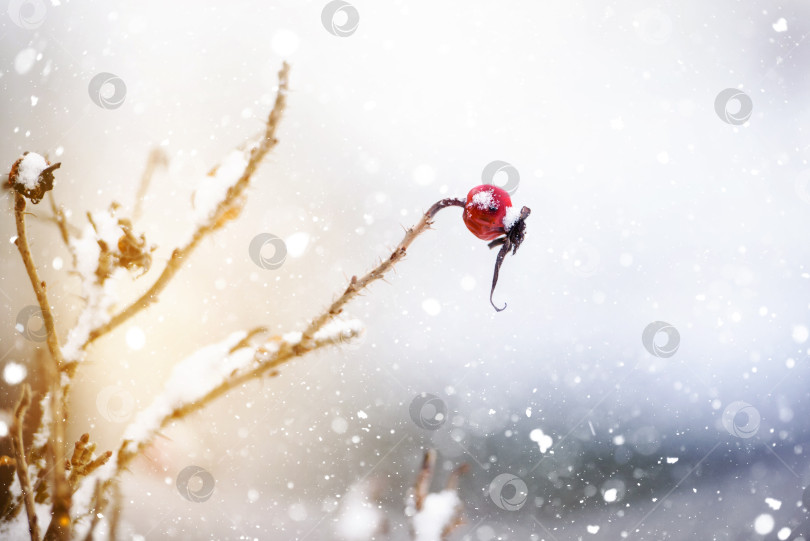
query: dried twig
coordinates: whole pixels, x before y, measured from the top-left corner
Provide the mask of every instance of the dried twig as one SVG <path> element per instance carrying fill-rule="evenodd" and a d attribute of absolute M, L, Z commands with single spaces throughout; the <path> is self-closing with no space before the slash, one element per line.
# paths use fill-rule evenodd
<path fill-rule="evenodd" d="M 30 404 L 30 387 L 25 383 L 22 388 L 22 395 L 15 411 L 13 423 L 10 431 L 15 455 L 16 469 L 22 492 L 29 525 L 29 531 L 32 541 L 39 541 L 40 535 L 34 504 L 34 495 L 28 474 L 28 467 L 23 440 L 23 427 L 25 414 Z"/>
<path fill-rule="evenodd" d="M 64 451 L 66 417 L 64 400 L 65 400 L 64 390 L 57 377 L 52 385 L 50 405 L 53 425 L 51 438 L 49 444 L 52 479 L 52 499 L 51 521 L 44 537 L 45 541 L 68 541 L 71 536 L 71 522 L 70 511 L 72 503 L 72 492 L 66 476 L 66 469 Z"/>
<path fill-rule="evenodd" d="M 412 533 L 416 539 L 447 539 L 451 533 L 463 523 L 462 506 L 456 494 L 459 476 L 465 473 L 468 469 L 468 465 L 464 464 L 454 469 L 447 481 L 446 488 L 439 493 L 430 493 L 430 485 L 435 474 L 436 451 L 430 448 L 425 454 L 416 482 L 410 493 L 409 507 L 411 506 L 413 525 Z"/>
<path fill-rule="evenodd" d="M 192 238 L 184 247 L 175 249 L 161 274 L 147 292 L 129 306 L 114 316 L 105 324 L 91 332 L 87 341 L 82 349 L 95 340 L 119 326 L 130 318 L 158 300 L 158 297 L 194 250 L 205 237 L 224 224 L 232 213 L 234 205 L 238 204 L 253 175 L 264 157 L 277 143 L 275 136 L 281 116 L 286 106 L 286 98 L 288 87 L 288 75 L 289 67 L 285 61 L 279 73 L 279 87 L 274 106 L 269 115 L 266 125 L 264 136 L 257 146 L 251 149 L 249 161 L 242 174 L 235 184 L 229 188 L 225 199 L 221 202 L 205 224 L 201 225 L 195 232 Z"/>
<path fill-rule="evenodd" d="M 302 334 L 301 340 L 294 345 L 283 342 L 275 353 L 260 361 L 256 366 L 245 371 L 233 374 L 200 399 L 176 407 L 160 421 L 159 429 L 165 428 L 169 424 L 203 408 L 232 389 L 254 379 L 260 378 L 285 363 L 322 347 L 345 341 L 346 337 L 334 337 L 318 340 L 317 334 L 331 318 L 341 313 L 344 305 L 358 295 L 360 291 L 374 281 L 382 278 L 399 261 L 406 255 L 407 249 L 416 237 L 430 228 L 433 219 L 438 211 L 449 206 L 463 206 L 464 202 L 458 199 L 448 198 L 435 203 L 422 217 L 415 226 L 407 230 L 405 236 L 390 256 L 360 279 L 353 277 L 346 291 L 322 314 L 313 320 Z M 117 472 L 124 470 L 132 460 L 151 443 L 151 437 L 136 443 L 136 448 L 132 449 L 125 441 L 117 453 Z M 263 356 L 260 348 L 256 358 Z"/>
<path fill-rule="evenodd" d="M 425 499 L 430 491 L 430 485 L 434 476 L 435 464 L 437 455 L 435 449 L 429 449 L 425 454 L 414 488 L 414 506 L 418 511 L 423 509 Z"/>
<path fill-rule="evenodd" d="M 112 507 L 108 523 L 108 537 L 109 541 L 117 541 L 118 524 L 120 523 L 122 504 L 122 493 L 119 484 L 114 484 L 111 489 Z M 99 514 L 105 507 L 106 500 L 101 500 L 98 509 Z M 92 524 L 88 531 L 88 535 L 91 535 L 96 525 Z M 103 487 L 102 485 L 102 496 L 103 494 Z"/>
<path fill-rule="evenodd" d="M 70 237 L 73 235 L 78 235 L 78 230 L 68 222 L 62 207 L 57 205 L 52 191 L 48 192 L 48 197 L 53 216 L 46 219 L 52 220 L 57 226 L 60 232 L 60 236 L 63 242 L 72 253 L 73 251 L 70 246 Z M 74 262 L 75 267 L 75 254 L 73 254 Z M 74 232 L 70 232 L 72 228 Z"/>
<path fill-rule="evenodd" d="M 308 326 L 304 332 L 299 348 L 303 348 L 306 344 L 324 325 L 329 320 L 342 312 L 344 306 L 355 297 L 366 287 L 373 282 L 382 278 L 393 268 L 395 264 L 405 257 L 407 249 L 417 236 L 429 229 L 436 214 L 444 208 L 451 206 L 464 207 L 465 202 L 459 199 L 449 198 L 439 201 L 431 206 L 416 225 L 406 230 L 404 238 L 394 250 L 392 254 L 373 269 L 359 279 L 353 275 L 347 288 L 341 296 L 332 303 L 328 309 L 313 320 Z"/>
<path fill-rule="evenodd" d="M 70 532 L 70 508 L 71 502 L 69 486 L 65 477 L 63 460 L 64 428 L 66 420 L 64 405 L 64 390 L 61 385 L 59 375 L 60 369 L 70 373 L 75 367 L 75 363 L 66 364 L 59 344 L 54 321 L 47 296 L 45 282 L 40 280 L 29 247 L 26 233 L 25 220 L 26 198 L 19 192 L 15 192 L 15 219 L 17 230 L 17 237 L 15 241 L 22 258 L 40 307 L 47 332 L 47 342 L 56 370 L 48 370 L 52 391 L 51 403 L 53 424 L 50 445 L 53 478 L 52 519 L 46 535 L 46 539 L 68 539 Z"/>
<path fill-rule="evenodd" d="M 105 506 L 104 494 L 102 488 L 102 482 L 98 479 L 94 489 L 93 506 L 89 511 L 91 515 L 91 522 L 86 535 L 83 541 L 93 541 L 93 532 L 99 521 L 101 516 L 101 509 Z"/>
<path fill-rule="evenodd" d="M 45 282 L 40 280 L 30 250 L 26 234 L 25 216 L 26 200 L 22 194 L 15 192 L 15 219 L 17 231 L 17 237 L 14 241 L 20 253 L 40 307 L 47 332 L 47 345 L 57 368 L 64 368 L 64 363 L 56 332 L 54 320 L 47 296 Z"/>
<path fill-rule="evenodd" d="M 153 176 L 158 167 L 166 167 L 168 164 L 168 159 L 164 151 L 159 148 L 154 148 L 150 153 L 147 159 L 147 163 L 141 178 L 138 191 L 136 197 L 132 217 L 133 222 L 137 221 L 140 217 L 142 212 L 142 206 L 144 201 Z"/>
<path fill-rule="evenodd" d="M 81 437 L 74 445 L 74 451 L 70 461 L 65 464 L 70 471 L 68 481 L 74 494 L 77 489 L 80 480 L 94 471 L 106 463 L 112 455 L 112 451 L 107 451 L 93 460 L 93 456 L 97 444 L 89 442 L 89 434 L 85 433 Z"/>

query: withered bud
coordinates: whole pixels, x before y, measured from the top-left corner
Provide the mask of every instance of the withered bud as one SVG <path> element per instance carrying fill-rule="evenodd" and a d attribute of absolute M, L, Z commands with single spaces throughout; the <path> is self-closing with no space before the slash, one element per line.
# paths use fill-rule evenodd
<path fill-rule="evenodd" d="M 51 164 L 43 157 L 37 153 L 25 152 L 12 166 L 8 179 L 8 186 L 30 200 L 33 204 L 37 204 L 43 198 L 45 193 L 53 189 L 54 171 L 60 167 L 62 163 Z"/>

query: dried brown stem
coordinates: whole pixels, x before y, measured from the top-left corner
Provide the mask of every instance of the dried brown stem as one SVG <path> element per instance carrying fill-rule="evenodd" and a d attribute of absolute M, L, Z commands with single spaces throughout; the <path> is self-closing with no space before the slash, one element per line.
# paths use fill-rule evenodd
<path fill-rule="evenodd" d="M 120 486 L 116 484 L 112 488 L 112 509 L 110 515 L 109 522 L 108 537 L 109 541 L 116 541 L 117 537 L 118 525 L 120 522 L 122 503 L 122 495 Z M 99 512 L 104 509 L 106 500 L 102 500 L 102 504 L 99 508 Z M 95 525 L 92 525 L 88 531 L 88 535 L 92 534 Z"/>
<path fill-rule="evenodd" d="M 405 236 L 389 257 L 366 274 L 360 278 L 353 276 L 345 292 L 337 299 L 331 305 L 328 309 L 313 320 L 303 333 L 300 347 L 304 346 L 330 319 L 342 312 L 344 306 L 355 297 L 366 287 L 373 282 L 382 278 L 393 268 L 395 264 L 405 257 L 407 249 L 417 236 L 429 229 L 436 214 L 441 210 L 450 206 L 464 207 L 465 202 L 459 199 L 449 198 L 439 201 L 431 206 L 416 225 L 406 230 Z"/>
<path fill-rule="evenodd" d="M 40 280 L 37 270 L 32 257 L 26 234 L 25 216 L 26 200 L 24 196 L 15 191 L 15 218 L 17 233 L 15 244 L 18 248 L 41 310 L 47 333 L 47 342 L 48 348 L 57 367 L 63 368 L 64 362 L 56 333 L 55 324 L 47 296 L 45 282 Z"/>
<path fill-rule="evenodd" d="M 424 502 L 430 491 L 430 487 L 434 474 L 436 458 L 436 451 L 430 448 L 425 454 L 414 488 L 414 504 L 417 511 L 423 510 Z"/>
<path fill-rule="evenodd" d="M 30 404 L 31 394 L 29 385 L 24 383 L 21 397 L 15 411 L 11 432 L 12 443 L 15 455 L 16 469 L 22 493 L 28 520 L 30 537 L 34 541 L 39 541 L 40 535 L 34 503 L 34 494 L 28 474 L 28 467 L 23 440 L 23 427 L 25 414 Z"/>
<path fill-rule="evenodd" d="M 60 232 L 60 237 L 67 248 L 70 249 L 71 226 L 68 222 L 63 209 L 55 203 L 55 199 L 53 195 L 53 191 L 47 193 L 53 216 L 46 219 L 52 220 L 57 226 Z M 74 260 L 74 267 L 75 265 L 75 254 L 73 254 Z"/>
<path fill-rule="evenodd" d="M 425 502 L 430 493 L 430 485 L 433 479 L 435 473 L 436 451 L 430 448 L 425 454 L 416 482 L 412 490 L 413 502 L 416 511 L 421 512 L 424 508 Z M 442 540 L 447 539 L 452 532 L 461 525 L 464 521 L 462 514 L 463 510 L 459 504 L 455 510 L 454 514 L 444 526 L 440 534 Z M 459 477 L 468 471 L 468 464 L 463 464 L 452 471 L 448 479 L 445 490 L 457 491 Z"/>
<path fill-rule="evenodd" d="M 147 159 L 147 163 L 141 178 L 138 191 L 136 197 L 132 217 L 133 222 L 137 221 L 141 216 L 143 203 L 153 176 L 158 167 L 166 167 L 168 164 L 168 159 L 164 151 L 159 148 L 154 148 L 150 153 Z"/>
<path fill-rule="evenodd" d="M 59 370 L 65 370 L 70 374 L 76 363 L 66 364 L 57 337 L 54 320 L 47 296 L 45 282 L 40 280 L 28 244 L 25 222 L 25 213 L 26 201 L 23 195 L 15 191 L 15 219 L 17 230 L 17 237 L 15 241 L 36 295 L 47 331 L 47 342 L 54 364 L 48 372 L 52 393 L 51 399 L 53 424 L 50 445 L 53 479 L 53 496 L 52 519 L 45 538 L 50 539 L 66 540 L 70 533 L 70 508 L 71 502 L 69 486 L 65 477 L 65 469 L 63 456 L 64 434 L 66 420 L 64 405 L 64 393 L 60 383 Z"/>
<path fill-rule="evenodd" d="M 286 98 L 288 87 L 288 76 L 289 66 L 285 61 L 279 73 L 279 86 L 275 103 L 266 123 L 264 136 L 258 145 L 253 148 L 244 171 L 235 184 L 229 188 L 225 198 L 219 205 L 205 224 L 199 227 L 187 245 L 174 250 L 164 270 L 147 292 L 125 309 L 111 318 L 109 322 L 92 331 L 84 347 L 117 327 L 158 300 L 158 297 L 194 250 L 206 236 L 218 228 L 226 221 L 234 206 L 241 198 L 251 179 L 262 160 L 277 143 L 275 135 L 283 112 L 286 106 Z"/>
<path fill-rule="evenodd" d="M 44 541 L 68 541 L 71 536 L 71 522 L 70 511 L 72 503 L 72 491 L 66 475 L 66 464 L 64 452 L 65 432 L 65 416 L 64 391 L 57 378 L 51 386 L 51 413 L 53 422 L 52 433 L 49 443 L 52 479 L 52 507 L 51 514 L 52 518 L 44 537 Z"/>
<path fill-rule="evenodd" d="M 448 478 L 445 488 L 451 490 L 457 490 L 458 486 L 459 478 L 463 475 L 469 471 L 469 464 L 464 463 L 453 470 Z"/>

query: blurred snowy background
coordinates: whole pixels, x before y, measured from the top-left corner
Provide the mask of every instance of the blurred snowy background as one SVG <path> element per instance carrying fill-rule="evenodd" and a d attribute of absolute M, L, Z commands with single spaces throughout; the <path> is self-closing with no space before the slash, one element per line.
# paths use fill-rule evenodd
<path fill-rule="evenodd" d="M 352 530 L 342 523 L 344 496 L 358 480 L 377 487 L 392 539 L 408 538 L 402 502 L 427 447 L 439 450 L 437 485 L 461 462 L 472 467 L 459 486 L 467 520 L 452 539 L 639 539 L 783 540 L 807 537 L 810 436 L 808 378 L 810 181 L 808 121 L 810 5 L 803 1 L 623 2 L 375 2 L 351 0 L 360 22 L 348 37 L 334 36 L 321 24 L 325 1 L 213 2 L 11 0 L 0 13 L 0 162 L 8 168 L 23 151 L 36 151 L 62 162 L 53 193 L 82 226 L 85 211 L 103 209 L 114 199 L 131 210 L 148 153 L 159 146 L 170 161 L 154 180 L 137 227 L 158 247 L 152 271 L 121 292 L 127 300 L 147 288 L 184 234 L 195 183 L 233 147 L 260 130 L 273 98 L 281 60 L 291 62 L 291 94 L 276 149 L 257 174 L 243 216 L 203 244 L 158 303 L 94 346 L 73 390 L 72 437 L 88 430 L 101 449 L 115 449 L 127 420 L 155 396 L 175 363 L 202 345 L 262 322 L 281 332 L 297 330 L 343 287 L 391 249 L 424 209 L 441 197 L 463 197 L 494 159 L 510 163 L 520 174 L 514 204 L 531 206 L 526 243 L 504 265 L 495 299 L 509 308 L 496 314 L 487 301 L 495 254 L 465 229 L 457 208 L 441 212 L 432 231 L 418 239 L 388 284 L 377 284 L 346 311 L 369 325 L 361 344 L 301 359 L 273 379 L 245 387 L 177 427 L 134 467 L 125 484 L 125 529 L 139 539 L 333 539 Z M 14 330 L 18 313 L 35 301 L 14 245 L 4 241 L 0 261 L 3 429 L 23 378 L 36 383 L 31 343 Z M 52 225 L 32 224 L 32 245 L 64 332 L 78 311 L 78 281 L 67 274 L 69 258 Z M 261 270 L 248 258 L 249 241 L 262 232 L 286 239 L 288 258 L 279 270 Z M 174 481 L 192 463 L 207 470 L 217 482 L 210 500 L 196 504 L 180 497 Z M 408 411 L 418 393 L 432 393 L 447 409 L 447 420 L 436 431 L 418 427 Z M 671 357 L 655 356 L 641 343 L 644 328 L 660 320 L 678 329 L 678 349 Z M 111 73 L 126 85 L 121 105 L 107 110 L 94 103 L 87 88 L 98 73 Z M 718 116 L 714 99 L 728 87 L 748 95 L 754 110 L 745 124 Z M 492 481 L 504 472 L 518 478 L 492 498 Z M 10 210 L 0 224 L 4 240 L 15 234 Z M 742 104 L 732 100 L 725 111 L 734 116 Z"/>

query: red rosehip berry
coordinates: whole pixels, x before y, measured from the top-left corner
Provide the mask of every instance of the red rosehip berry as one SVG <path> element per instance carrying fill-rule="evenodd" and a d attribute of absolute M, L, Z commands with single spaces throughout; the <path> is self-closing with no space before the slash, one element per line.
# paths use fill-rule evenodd
<path fill-rule="evenodd" d="M 483 240 L 492 240 L 508 232 L 504 226 L 504 219 L 512 204 L 509 194 L 505 190 L 493 185 L 481 185 L 470 190 L 467 196 L 463 218 L 465 225 L 475 236 Z"/>
<path fill-rule="evenodd" d="M 529 208 L 525 206 L 518 210 L 512 206 L 512 202 L 508 192 L 494 185 L 481 185 L 471 189 L 467 196 L 466 203 L 461 200 L 452 200 L 455 205 L 464 206 L 463 219 L 466 226 L 475 236 L 483 240 L 490 241 L 488 245 L 491 249 L 500 246 L 496 261 L 490 295 L 490 302 L 497 311 L 501 311 L 507 307 L 499 308 L 495 305 L 492 299 L 498 280 L 500 268 L 505 257 L 510 251 L 515 254 L 525 237 L 525 221 L 531 212 Z"/>

